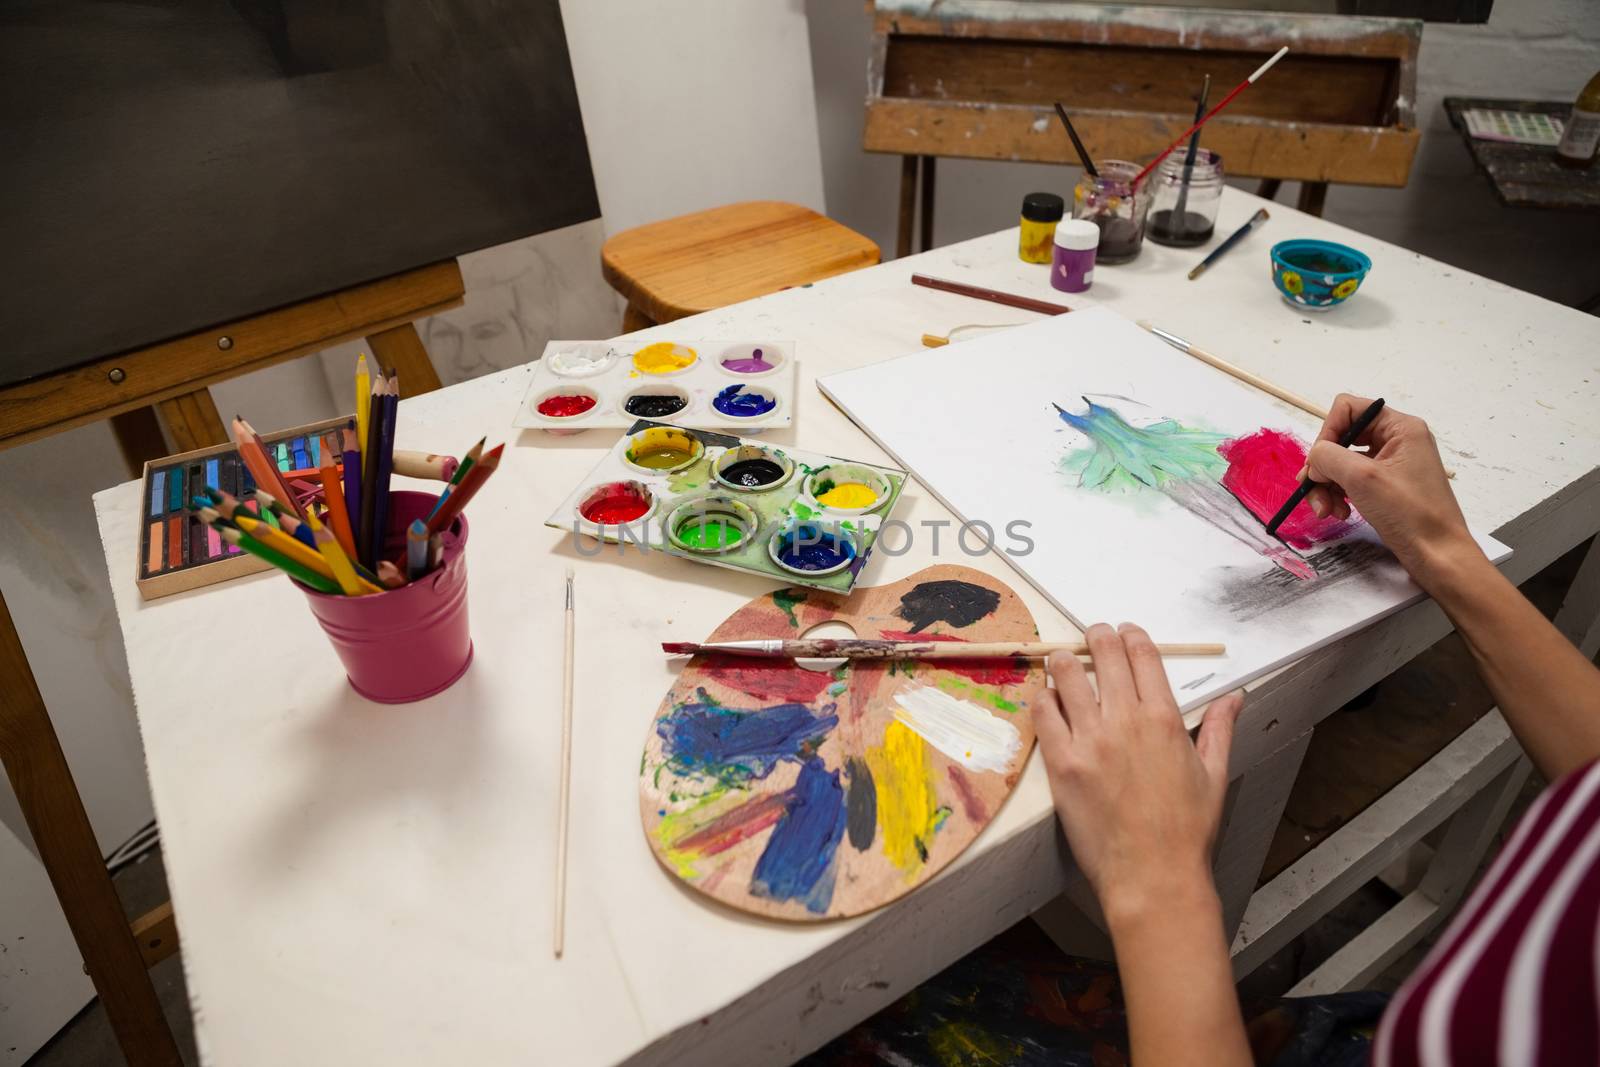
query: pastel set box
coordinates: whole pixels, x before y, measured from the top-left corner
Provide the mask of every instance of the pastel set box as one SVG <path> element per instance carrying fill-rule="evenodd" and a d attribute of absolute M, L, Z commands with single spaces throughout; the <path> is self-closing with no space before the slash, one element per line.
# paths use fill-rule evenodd
<path fill-rule="evenodd" d="M 530 380 L 513 425 L 560 434 L 595 428 L 625 429 L 641 418 L 705 428 L 732 429 L 750 433 L 792 425 L 795 410 L 796 370 L 792 344 L 783 342 L 637 340 L 633 341 L 551 341 L 533 367 Z"/>
<path fill-rule="evenodd" d="M 200 449 L 149 462 L 144 469 L 136 584 L 144 600 L 153 599 L 268 569 L 269 564 L 221 540 L 218 529 L 202 524 L 192 499 L 209 485 L 224 490 L 254 511 L 255 482 L 233 443 Z M 267 456 L 283 473 L 308 477 L 322 464 L 320 433 L 347 426 L 348 416 L 263 436 Z"/>
<path fill-rule="evenodd" d="M 842 592 L 851 591 L 900 495 L 906 478 L 904 471 L 648 420 L 638 420 L 547 521 L 547 525 L 584 537 L 583 551 L 591 556 L 607 549 L 595 541 L 619 544 L 618 551 L 647 548 L 702 562 L 761 575 L 781 583 Z"/>

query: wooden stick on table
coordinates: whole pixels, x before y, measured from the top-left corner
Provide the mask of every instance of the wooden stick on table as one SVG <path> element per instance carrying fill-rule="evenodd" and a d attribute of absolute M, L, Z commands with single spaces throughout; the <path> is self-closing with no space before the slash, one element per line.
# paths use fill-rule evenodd
<path fill-rule="evenodd" d="M 1089 654 L 1089 646 L 1081 642 L 972 642 L 898 641 L 859 639 L 760 639 L 748 641 L 700 643 L 663 643 L 663 651 L 672 654 L 720 653 L 754 657 L 799 657 L 865 659 L 1041 658 L 1057 652 L 1081 656 Z M 1226 654 L 1226 646 L 1218 643 L 1157 644 L 1158 652 L 1168 656 L 1217 656 Z"/>
<path fill-rule="evenodd" d="M 562 956 L 564 945 L 564 921 L 570 786 L 575 628 L 574 610 L 573 571 L 569 568 L 566 573 L 565 619 L 561 759 L 555 896 L 554 955 L 558 959 Z"/>
<path fill-rule="evenodd" d="M 914 285 L 940 290 L 1048 315 L 1057 315 L 1071 312 L 1070 307 L 1024 296 L 919 274 L 913 274 L 911 280 Z"/>

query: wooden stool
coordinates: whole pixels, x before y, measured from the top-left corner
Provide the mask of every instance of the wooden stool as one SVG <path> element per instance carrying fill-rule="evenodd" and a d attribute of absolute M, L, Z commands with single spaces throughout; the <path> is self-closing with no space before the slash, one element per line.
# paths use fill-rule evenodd
<path fill-rule="evenodd" d="M 822 215 L 798 205 L 781 202 L 755 201 L 728 205 L 636 227 L 609 238 L 602 248 L 602 273 L 608 283 L 629 301 L 622 330 L 630 332 L 879 263 L 881 251 L 873 241 Z"/>

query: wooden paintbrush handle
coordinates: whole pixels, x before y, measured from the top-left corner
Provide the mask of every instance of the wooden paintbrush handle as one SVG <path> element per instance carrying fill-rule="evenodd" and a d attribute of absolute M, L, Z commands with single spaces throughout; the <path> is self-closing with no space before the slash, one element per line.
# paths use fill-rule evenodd
<path fill-rule="evenodd" d="M 1054 652 L 1083 656 L 1090 652 L 1085 643 L 1009 642 L 978 643 L 936 641 L 916 642 L 861 639 L 800 639 L 783 642 L 775 648 L 710 647 L 703 651 L 768 658 L 926 659 L 963 658 L 1042 658 Z M 1226 654 L 1225 645 L 1208 643 L 1157 644 L 1160 654 L 1171 656 L 1214 656 Z"/>

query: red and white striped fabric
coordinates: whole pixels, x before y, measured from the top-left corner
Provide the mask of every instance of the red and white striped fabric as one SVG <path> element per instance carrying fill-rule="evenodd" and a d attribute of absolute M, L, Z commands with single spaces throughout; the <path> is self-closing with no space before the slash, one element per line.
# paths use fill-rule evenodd
<path fill-rule="evenodd" d="M 1600 761 L 1571 773 L 1547 789 L 1524 816 L 1493 865 L 1427 958 L 1398 992 L 1382 1018 L 1372 1050 L 1375 1067 L 1463 1067 L 1467 1065 L 1600 1064 L 1600 1001 L 1597 997 L 1600 944 Z"/>

